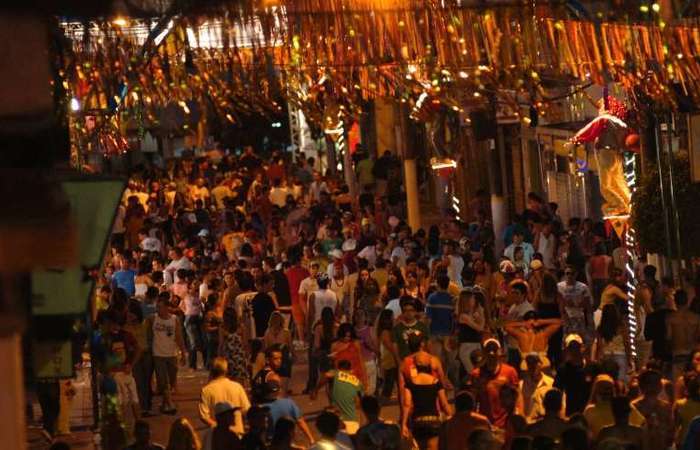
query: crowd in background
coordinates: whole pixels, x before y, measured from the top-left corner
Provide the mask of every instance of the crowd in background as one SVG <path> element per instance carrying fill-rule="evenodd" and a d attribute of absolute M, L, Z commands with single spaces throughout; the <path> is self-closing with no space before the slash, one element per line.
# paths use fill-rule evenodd
<path fill-rule="evenodd" d="M 166 167 L 144 167 L 134 172 L 117 213 L 110 253 L 97 290 L 92 359 L 99 369 L 103 412 L 102 441 L 106 449 L 152 449 L 146 417 L 155 414 L 178 414 L 174 395 L 183 366 L 210 371 L 211 380 L 202 391 L 200 418 L 211 430 L 199 437 L 185 417 L 174 421 L 167 450 L 332 448 L 385 449 L 418 447 L 422 449 L 624 449 L 699 448 L 700 406 L 700 306 L 692 289 L 678 289 L 671 278 L 657 280 L 655 268 L 638 259 L 630 263 L 640 282 L 630 294 L 627 252 L 613 230 L 589 219 L 572 218 L 563 224 L 556 206 L 531 192 L 525 209 L 497 236 L 490 221 L 490 198 L 481 190 L 469 203 L 463 222 L 455 211 L 442 211 L 440 223 L 414 230 L 407 225 L 399 159 L 387 152 L 377 159 L 360 148 L 355 163 L 356 186 L 352 189 L 334 176 L 322 176 L 314 160 L 277 152 L 263 160 L 249 147 L 239 156 L 216 151 L 196 157 L 170 161 Z M 304 395 L 327 395 L 330 406 L 309 425 L 294 399 L 290 380 L 302 361 L 309 365 Z M 381 407 L 398 402 L 400 414 L 389 421 L 381 418 Z"/>

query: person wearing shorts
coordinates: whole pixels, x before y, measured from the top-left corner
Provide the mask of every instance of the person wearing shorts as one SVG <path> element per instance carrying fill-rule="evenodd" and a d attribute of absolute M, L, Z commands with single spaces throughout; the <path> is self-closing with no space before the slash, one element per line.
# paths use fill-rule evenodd
<path fill-rule="evenodd" d="M 163 397 L 161 408 L 161 413 L 174 415 L 177 411 L 172 400 L 172 389 L 176 383 L 178 368 L 178 352 L 181 357 L 181 361 L 184 365 L 186 354 L 181 325 L 177 316 L 171 314 L 167 300 L 159 299 L 157 306 L 157 314 L 150 318 L 148 327 L 152 349 L 158 391 Z"/>

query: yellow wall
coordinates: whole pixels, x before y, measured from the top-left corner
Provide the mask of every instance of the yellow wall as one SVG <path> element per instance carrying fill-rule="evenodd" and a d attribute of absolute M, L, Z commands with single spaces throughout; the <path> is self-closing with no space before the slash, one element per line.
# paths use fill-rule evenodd
<path fill-rule="evenodd" d="M 394 101 L 390 99 L 375 99 L 375 106 L 376 130 L 377 143 L 376 147 L 377 157 L 381 156 L 385 150 L 389 149 L 396 154 L 397 151 L 395 127 L 398 118 L 395 112 L 394 105 Z"/>

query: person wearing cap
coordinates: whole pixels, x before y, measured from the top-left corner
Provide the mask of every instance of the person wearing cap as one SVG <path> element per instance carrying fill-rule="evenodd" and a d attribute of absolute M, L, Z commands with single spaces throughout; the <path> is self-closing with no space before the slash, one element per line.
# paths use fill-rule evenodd
<path fill-rule="evenodd" d="M 210 373 L 210 381 L 202 389 L 199 406 L 199 411 L 200 419 L 207 425 L 211 427 L 217 426 L 216 407 L 223 404 L 229 405 L 235 408 L 237 412 L 231 423 L 231 430 L 241 436 L 244 432 L 244 427 L 242 417 L 250 407 L 250 402 L 244 389 L 241 384 L 231 380 L 227 377 L 228 371 L 228 364 L 225 358 L 217 357 L 213 361 Z"/>
<path fill-rule="evenodd" d="M 482 343 L 483 353 L 483 362 L 481 366 L 473 369 L 470 375 L 475 388 L 475 393 L 479 406 L 479 412 L 488 418 L 492 425 L 504 430 L 508 416 L 508 411 L 501 405 L 499 392 L 502 385 L 507 384 L 517 389 L 519 382 L 518 373 L 513 367 L 501 361 L 501 346 L 498 340 L 489 337 Z M 521 405 L 515 409 L 522 410 Z"/>
<path fill-rule="evenodd" d="M 590 395 L 594 376 L 593 368 L 588 363 L 584 355 L 584 340 L 577 334 L 567 334 L 564 340 L 564 363 L 558 368 L 553 386 L 562 390 L 566 397 L 566 416 L 570 416 L 574 414 L 583 412 Z"/>
<path fill-rule="evenodd" d="M 326 269 L 326 273 L 328 276 L 328 278 L 332 278 L 335 271 L 336 266 L 342 270 L 344 276 L 350 275 L 350 270 L 348 268 L 343 262 L 343 250 L 335 248 L 329 252 L 328 251 L 328 255 L 331 259 L 331 262 Z"/>
<path fill-rule="evenodd" d="M 540 297 L 542 286 L 544 282 L 545 269 L 541 259 L 541 255 L 535 254 L 529 266 L 529 270 L 527 280 L 529 287 L 529 300 L 532 304 L 536 305 Z"/>
<path fill-rule="evenodd" d="M 262 401 L 260 406 L 268 408 L 271 420 L 268 436 L 272 438 L 272 432 L 277 422 L 280 418 L 285 417 L 295 421 L 307 438 L 310 444 L 315 441 L 314 437 L 303 416 L 303 413 L 295 401 L 287 397 L 280 397 L 281 387 L 278 379 L 271 379 L 265 382 L 262 391 Z"/>
<path fill-rule="evenodd" d="M 215 426 L 208 431 L 204 436 L 202 450 L 242 450 L 243 448 L 241 440 L 238 434 L 231 429 L 234 422 L 234 416 L 237 412 L 239 408 L 234 406 L 228 402 L 219 402 L 214 405 L 213 411 L 215 416 Z"/>
<path fill-rule="evenodd" d="M 544 404 L 544 400 L 545 394 L 553 387 L 554 379 L 542 372 L 543 364 L 541 355 L 533 352 L 526 355 L 523 362 L 525 369 L 522 374 L 519 387 L 523 400 L 523 414 L 529 423 L 533 423 L 543 417 L 545 413 Z"/>

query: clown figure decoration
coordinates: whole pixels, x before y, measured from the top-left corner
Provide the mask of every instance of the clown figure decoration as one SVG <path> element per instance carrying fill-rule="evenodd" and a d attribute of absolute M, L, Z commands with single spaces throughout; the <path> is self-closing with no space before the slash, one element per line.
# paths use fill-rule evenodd
<path fill-rule="evenodd" d="M 630 214 L 631 192 L 625 177 L 624 164 L 625 139 L 629 133 L 629 128 L 625 121 L 627 112 L 623 104 L 612 97 L 608 97 L 606 101 L 602 100 L 598 116 L 576 133 L 571 142 L 575 144 L 594 143 L 595 152 L 600 180 L 600 191 L 605 203 L 602 208 L 604 217 L 612 222 L 618 232 L 622 231 L 617 227 L 621 224 L 624 229 L 624 223 Z"/>

